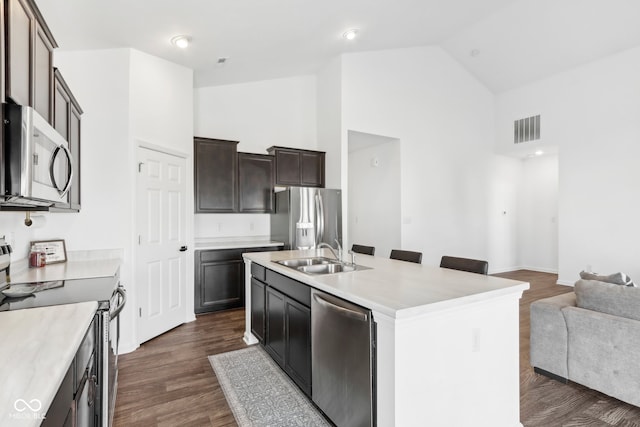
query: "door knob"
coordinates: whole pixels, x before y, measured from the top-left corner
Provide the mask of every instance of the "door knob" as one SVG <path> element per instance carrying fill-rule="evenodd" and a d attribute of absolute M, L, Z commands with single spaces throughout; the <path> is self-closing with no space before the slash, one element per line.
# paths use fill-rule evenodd
<path fill-rule="evenodd" d="M 184 252 L 187 251 L 188 247 L 187 249 L 187 246 L 181 246 L 179 250 L 180 252 Z"/>

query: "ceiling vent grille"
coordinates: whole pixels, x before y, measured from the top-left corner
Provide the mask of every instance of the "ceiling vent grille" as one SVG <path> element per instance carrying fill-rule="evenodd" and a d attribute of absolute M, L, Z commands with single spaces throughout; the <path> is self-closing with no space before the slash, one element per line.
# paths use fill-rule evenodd
<path fill-rule="evenodd" d="M 540 115 L 537 115 L 513 121 L 514 123 L 514 144 L 517 144 L 529 141 L 536 140 L 540 140 Z"/>

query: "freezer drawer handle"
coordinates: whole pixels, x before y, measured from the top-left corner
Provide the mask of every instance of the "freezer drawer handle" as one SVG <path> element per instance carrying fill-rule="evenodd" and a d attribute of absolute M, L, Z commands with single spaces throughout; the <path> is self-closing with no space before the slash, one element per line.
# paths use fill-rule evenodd
<path fill-rule="evenodd" d="M 316 302 L 325 308 L 330 309 L 352 319 L 359 320 L 364 322 L 368 322 L 368 317 L 367 313 L 364 313 L 336 305 L 330 302 L 323 298 L 318 294 L 314 294 L 313 296 Z"/>

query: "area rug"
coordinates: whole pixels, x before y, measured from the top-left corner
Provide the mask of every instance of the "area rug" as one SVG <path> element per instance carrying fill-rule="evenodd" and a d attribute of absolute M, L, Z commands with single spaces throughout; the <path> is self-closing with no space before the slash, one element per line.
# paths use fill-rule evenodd
<path fill-rule="evenodd" d="M 259 345 L 255 345 L 245 349 L 209 356 L 209 360 L 211 364 L 237 422 L 240 427 L 327 427 L 331 426 L 307 398 Z"/>

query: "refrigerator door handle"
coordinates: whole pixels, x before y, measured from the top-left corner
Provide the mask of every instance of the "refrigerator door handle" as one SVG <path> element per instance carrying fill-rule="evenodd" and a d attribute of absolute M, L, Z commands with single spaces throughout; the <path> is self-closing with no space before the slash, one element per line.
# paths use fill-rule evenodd
<path fill-rule="evenodd" d="M 315 196 L 316 202 L 317 228 L 316 241 L 316 245 L 324 241 L 324 209 L 322 196 L 317 192 Z"/>

